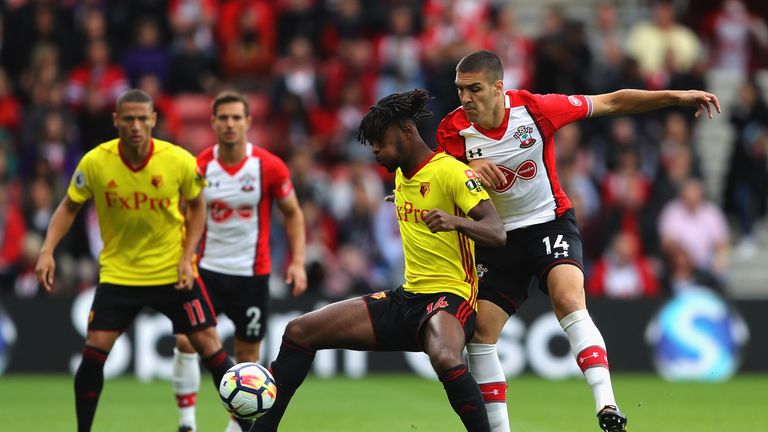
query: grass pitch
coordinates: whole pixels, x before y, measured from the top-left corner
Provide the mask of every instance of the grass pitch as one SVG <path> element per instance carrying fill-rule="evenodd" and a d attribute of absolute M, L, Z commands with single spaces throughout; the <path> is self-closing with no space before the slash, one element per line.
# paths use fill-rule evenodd
<path fill-rule="evenodd" d="M 294 398 L 281 427 L 284 432 L 435 431 L 463 431 L 457 417 L 450 408 L 440 383 L 406 375 L 374 375 L 361 380 L 341 378 L 329 379 L 308 379 Z M 623 411 L 629 415 L 629 431 L 636 432 L 692 431 L 699 432 L 750 431 L 768 430 L 768 375 L 742 375 L 724 383 L 669 383 L 651 375 L 614 375 L 614 387 Z M 585 432 L 598 430 L 590 391 L 583 380 L 547 381 L 531 375 L 509 380 L 508 405 L 513 432 Z M 9 432 L 26 431 L 76 431 L 72 385 L 72 377 L 60 375 L 12 375 L 0 377 L 0 430 Z M 93 428 L 95 432 L 176 431 L 177 415 L 170 382 L 141 383 L 130 377 L 106 381 Z M 198 396 L 198 425 L 201 432 L 223 431 L 227 420 L 208 375 L 204 375 L 202 388 Z"/>

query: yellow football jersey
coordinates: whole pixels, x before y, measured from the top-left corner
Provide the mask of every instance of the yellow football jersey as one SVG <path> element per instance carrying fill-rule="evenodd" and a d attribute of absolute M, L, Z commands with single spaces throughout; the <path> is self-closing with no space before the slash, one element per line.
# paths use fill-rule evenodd
<path fill-rule="evenodd" d="M 200 194 L 205 180 L 199 175 L 195 157 L 185 150 L 169 142 L 153 139 L 149 154 L 140 168 L 134 169 L 125 163 L 120 153 L 119 140 L 115 139 L 101 144 L 87 153 L 78 164 L 67 191 L 69 198 L 76 203 L 82 203 L 93 198 L 104 247 L 99 257 L 101 282 L 133 286 L 142 286 L 175 283 L 178 279 L 177 268 L 182 252 L 182 242 L 184 234 L 184 218 L 180 211 L 180 199 L 192 200 Z"/>
<path fill-rule="evenodd" d="M 487 193 L 481 186 L 478 175 L 465 164 L 444 153 L 435 154 L 407 177 L 399 168 L 396 173 L 395 201 L 398 221 L 403 243 L 405 262 L 405 290 L 416 293 L 451 292 L 464 298 L 476 309 L 477 277 L 474 258 L 474 241 L 458 231 L 432 233 L 423 220 L 430 210 L 440 209 L 449 214 L 463 217 L 481 201 L 490 199 Z"/>

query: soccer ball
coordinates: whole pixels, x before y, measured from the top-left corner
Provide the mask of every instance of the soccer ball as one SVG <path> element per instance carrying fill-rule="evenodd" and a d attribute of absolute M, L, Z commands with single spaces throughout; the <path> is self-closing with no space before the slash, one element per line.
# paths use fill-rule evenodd
<path fill-rule="evenodd" d="M 272 406 L 276 399 L 277 389 L 275 381 L 270 372 L 266 368 L 256 363 L 247 362 L 234 365 L 224 375 L 219 386 L 220 397 L 224 406 L 230 414 L 242 419 L 255 419 L 266 413 Z"/>

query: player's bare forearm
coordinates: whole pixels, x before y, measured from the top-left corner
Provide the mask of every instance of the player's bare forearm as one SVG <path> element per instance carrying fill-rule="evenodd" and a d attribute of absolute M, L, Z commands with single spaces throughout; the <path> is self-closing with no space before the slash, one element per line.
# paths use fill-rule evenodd
<path fill-rule="evenodd" d="M 41 251 L 41 253 L 46 252 L 52 253 L 61 240 L 71 227 L 82 205 L 73 201 L 66 195 L 62 200 L 52 216 Z"/>
<path fill-rule="evenodd" d="M 55 211 L 52 217 L 36 264 L 35 271 L 38 281 L 47 291 L 51 291 L 52 287 L 55 270 L 55 261 L 53 257 L 53 252 L 63 237 L 69 230 L 82 205 L 73 201 L 66 195 Z"/>
<path fill-rule="evenodd" d="M 709 118 L 713 117 L 712 107 L 719 113 L 721 112 L 718 99 L 714 94 L 698 90 L 688 90 L 684 91 L 670 90 L 651 91 L 632 89 L 622 89 L 615 92 L 592 96 L 593 108 L 592 117 L 641 113 L 672 106 L 697 107 L 696 118 L 706 110 Z"/>
<path fill-rule="evenodd" d="M 432 233 L 457 230 L 466 235 L 479 244 L 486 246 L 503 246 L 506 241 L 506 234 L 500 219 L 491 201 L 489 200 L 483 200 L 472 209 L 468 214 L 471 219 L 448 214 L 443 211 L 438 209 L 429 211 L 423 220 Z"/>
<path fill-rule="evenodd" d="M 305 267 L 305 254 L 306 242 L 305 223 L 303 213 L 298 203 L 297 197 L 293 193 L 278 203 L 278 207 L 283 215 L 286 229 L 286 233 L 291 250 L 292 260 L 286 272 L 286 283 L 293 285 L 293 296 L 301 295 L 307 289 L 307 281 Z"/>
<path fill-rule="evenodd" d="M 502 247 L 506 242 L 506 233 L 500 218 L 491 200 L 483 200 L 472 209 L 468 214 L 471 219 L 462 218 L 458 230 L 468 236 L 480 245 L 494 247 Z"/>

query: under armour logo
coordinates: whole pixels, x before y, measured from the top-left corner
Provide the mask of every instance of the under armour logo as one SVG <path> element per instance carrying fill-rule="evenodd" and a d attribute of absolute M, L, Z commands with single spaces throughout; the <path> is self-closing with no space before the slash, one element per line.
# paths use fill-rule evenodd
<path fill-rule="evenodd" d="M 564 252 L 555 252 L 554 254 L 554 258 L 557 258 L 555 259 L 562 257 L 568 257 L 568 252 L 566 251 L 562 251 Z"/>
<path fill-rule="evenodd" d="M 475 158 L 482 157 L 482 149 L 478 148 L 476 149 L 469 150 L 465 153 L 467 154 L 467 159 L 471 159 Z"/>
<path fill-rule="evenodd" d="M 598 358 L 599 356 L 598 352 L 595 351 L 590 354 L 583 357 L 579 357 L 578 361 L 579 361 L 580 364 L 582 364 L 587 360 L 590 358 Z"/>

